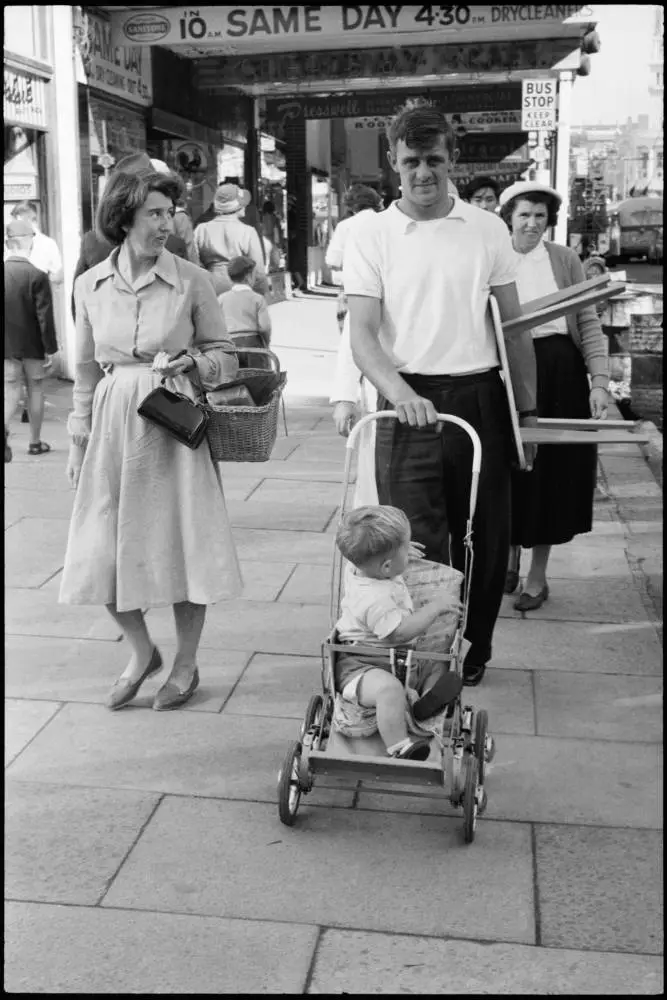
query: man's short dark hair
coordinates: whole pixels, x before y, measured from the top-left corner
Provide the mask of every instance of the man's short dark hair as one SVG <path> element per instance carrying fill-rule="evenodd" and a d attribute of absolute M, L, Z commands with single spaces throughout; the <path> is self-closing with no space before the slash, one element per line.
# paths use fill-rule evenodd
<path fill-rule="evenodd" d="M 232 258 L 228 265 L 228 275 L 231 281 L 235 283 L 243 283 L 248 276 L 252 273 L 256 265 L 254 260 L 244 256 L 237 256 Z"/>
<path fill-rule="evenodd" d="M 487 176 L 477 176 L 472 179 L 466 187 L 464 196 L 465 200 L 469 202 L 477 191 L 486 188 L 491 189 L 498 200 L 500 196 L 500 186 L 494 178 Z"/>
<path fill-rule="evenodd" d="M 387 129 L 387 136 L 391 150 L 395 152 L 398 142 L 403 139 L 407 146 L 420 152 L 431 148 L 436 145 L 440 136 L 444 136 L 447 151 L 451 156 L 456 148 L 456 137 L 445 115 L 436 106 L 421 97 L 407 102 L 394 116 Z"/>
<path fill-rule="evenodd" d="M 183 184 L 175 174 L 168 175 L 149 170 L 144 172 L 134 173 L 115 172 L 109 179 L 98 209 L 97 218 L 97 229 L 100 236 L 115 246 L 122 244 L 134 222 L 137 211 L 143 206 L 151 193 L 158 192 L 171 200 L 175 206 L 184 193 Z"/>
<path fill-rule="evenodd" d="M 512 216 L 518 202 L 525 200 L 533 204 L 541 204 L 546 206 L 548 214 L 547 223 L 548 228 L 557 226 L 559 205 L 554 197 L 544 192 L 529 192 L 529 193 L 517 195 L 509 200 L 500 210 L 500 216 L 507 225 L 511 233 L 512 227 L 511 222 Z"/>

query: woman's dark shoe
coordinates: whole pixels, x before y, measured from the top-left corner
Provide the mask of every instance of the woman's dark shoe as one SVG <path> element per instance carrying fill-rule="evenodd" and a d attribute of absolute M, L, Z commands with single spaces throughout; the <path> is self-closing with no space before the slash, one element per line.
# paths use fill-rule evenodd
<path fill-rule="evenodd" d="M 518 586 L 520 578 L 518 569 L 516 570 L 508 570 L 506 574 L 504 589 L 504 594 L 511 594 L 515 592 Z"/>
<path fill-rule="evenodd" d="M 199 677 L 198 668 L 195 668 L 191 683 L 185 691 L 181 692 L 173 682 L 168 681 L 156 694 L 153 704 L 153 710 L 160 711 L 175 709 L 180 707 L 190 700 L 199 686 Z"/>
<path fill-rule="evenodd" d="M 526 592 L 522 592 L 519 597 L 514 603 L 514 609 L 521 612 L 532 611 L 539 609 L 549 596 L 549 588 L 546 583 L 545 585 L 537 596 L 532 596 Z"/>
<path fill-rule="evenodd" d="M 51 446 L 41 441 L 34 444 L 29 444 L 28 455 L 38 455 L 45 454 L 51 451 Z"/>
<path fill-rule="evenodd" d="M 477 686 L 483 679 L 486 669 L 486 664 L 480 664 L 482 665 L 464 663 L 463 668 L 463 684 L 466 686 Z"/>
<path fill-rule="evenodd" d="M 158 672 L 162 667 L 162 660 L 159 650 L 155 647 L 148 666 L 138 680 L 134 681 L 120 677 L 115 683 L 108 698 L 107 705 L 112 711 L 122 708 L 135 698 L 145 680 L 152 675 Z"/>

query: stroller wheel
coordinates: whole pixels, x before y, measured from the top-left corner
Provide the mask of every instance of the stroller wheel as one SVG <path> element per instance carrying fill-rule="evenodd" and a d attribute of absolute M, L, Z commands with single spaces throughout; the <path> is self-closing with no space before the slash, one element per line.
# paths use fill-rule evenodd
<path fill-rule="evenodd" d="M 479 766 L 479 784 L 483 786 L 485 775 L 485 765 L 487 762 L 486 750 L 488 727 L 488 714 L 485 710 L 480 710 L 477 714 L 475 724 L 474 753 L 477 759 Z"/>
<path fill-rule="evenodd" d="M 321 695 L 313 695 L 310 700 L 305 714 L 301 732 L 301 739 L 304 739 L 309 730 L 317 724 L 318 726 L 321 718 L 321 712 L 323 703 L 323 699 Z"/>
<path fill-rule="evenodd" d="M 478 799 L 477 795 L 479 767 L 477 759 L 473 754 L 469 754 L 466 759 L 465 782 L 463 796 L 464 826 L 464 837 L 465 843 L 472 843 L 474 839 L 478 809 Z"/>
<path fill-rule="evenodd" d="M 301 797 L 301 786 L 299 776 L 302 746 L 300 742 L 294 742 L 285 756 L 279 775 L 278 784 L 278 798 L 279 816 L 282 823 L 289 826 L 294 824 Z"/>

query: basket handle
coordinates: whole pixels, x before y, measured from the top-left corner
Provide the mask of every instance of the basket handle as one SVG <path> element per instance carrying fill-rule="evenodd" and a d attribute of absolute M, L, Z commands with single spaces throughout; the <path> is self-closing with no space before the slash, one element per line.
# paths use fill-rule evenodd
<path fill-rule="evenodd" d="M 240 347 L 235 350 L 235 354 L 246 354 L 261 355 L 269 357 L 275 369 L 275 373 L 280 373 L 280 362 L 277 356 L 271 350 L 263 348 L 244 348 Z"/>

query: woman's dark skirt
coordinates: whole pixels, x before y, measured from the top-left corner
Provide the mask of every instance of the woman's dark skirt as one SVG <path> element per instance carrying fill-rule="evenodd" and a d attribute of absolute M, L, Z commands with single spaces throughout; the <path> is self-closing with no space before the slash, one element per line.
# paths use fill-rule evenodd
<path fill-rule="evenodd" d="M 594 445 L 560 445 L 540 445 L 532 472 L 514 472 L 512 479 L 512 544 L 526 548 L 538 545 L 555 545 L 567 543 L 575 536 L 592 530 L 594 492 L 596 483 L 597 449 Z M 537 367 L 537 403 L 539 416 L 557 418 L 590 418 L 589 389 L 586 367 L 582 355 L 567 334 L 534 339 Z"/>

